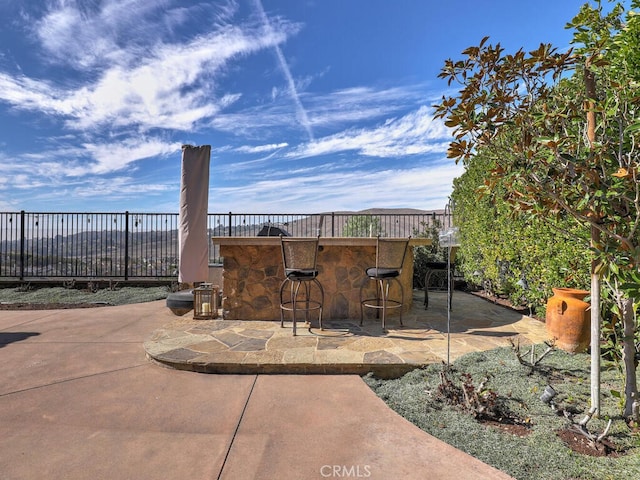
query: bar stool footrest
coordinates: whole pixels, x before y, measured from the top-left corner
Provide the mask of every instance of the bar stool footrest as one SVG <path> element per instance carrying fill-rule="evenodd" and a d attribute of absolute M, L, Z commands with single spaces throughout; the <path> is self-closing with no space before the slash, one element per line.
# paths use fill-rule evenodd
<path fill-rule="evenodd" d="M 366 299 L 361 302 L 363 307 L 377 309 L 383 309 L 384 307 L 382 303 L 382 299 L 370 298 L 371 299 Z M 402 308 L 403 304 L 400 301 L 392 299 L 386 299 L 386 309 Z"/>
<path fill-rule="evenodd" d="M 305 299 L 300 301 L 296 301 L 296 312 L 308 312 L 316 310 L 320 310 L 322 307 L 322 302 L 315 300 L 309 300 L 308 303 Z M 283 310 L 292 312 L 294 310 L 293 305 L 294 301 L 286 301 L 280 304 L 280 308 Z M 300 303 L 305 304 L 309 303 L 309 307 L 299 307 Z"/>

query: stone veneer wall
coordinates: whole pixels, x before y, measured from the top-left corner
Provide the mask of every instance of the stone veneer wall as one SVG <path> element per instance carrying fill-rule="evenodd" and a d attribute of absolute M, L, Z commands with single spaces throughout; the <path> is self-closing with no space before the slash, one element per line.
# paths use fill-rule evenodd
<path fill-rule="evenodd" d="M 221 245 L 221 255 L 224 259 L 223 282 L 223 315 L 224 319 L 247 320 L 280 320 L 279 289 L 284 277 L 280 246 Z M 375 296 L 375 282 L 366 280 L 365 269 L 375 265 L 375 246 L 321 246 L 318 258 L 319 280 L 322 284 L 325 292 L 323 319 L 360 319 L 359 291 L 363 281 L 369 282 L 365 291 L 366 296 Z M 410 309 L 412 300 L 413 250 L 409 248 L 400 280 L 403 284 L 405 292 L 404 313 Z M 392 282 L 391 298 L 400 298 L 400 288 Z M 367 318 L 375 318 L 375 310 L 365 309 Z M 397 309 L 390 314 L 398 315 Z M 285 315 L 286 321 L 291 319 Z"/>

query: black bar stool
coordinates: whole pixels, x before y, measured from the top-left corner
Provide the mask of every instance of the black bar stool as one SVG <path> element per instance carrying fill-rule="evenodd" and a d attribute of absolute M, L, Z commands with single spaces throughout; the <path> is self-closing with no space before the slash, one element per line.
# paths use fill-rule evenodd
<path fill-rule="evenodd" d="M 404 301 L 404 291 L 401 283 L 398 279 L 401 273 L 410 238 L 382 238 L 378 236 L 376 243 L 376 265 L 365 270 L 367 277 L 360 289 L 361 319 L 360 324 L 362 325 L 364 317 L 364 308 L 375 308 L 378 316 L 382 311 L 382 329 L 386 332 L 386 315 L 388 309 L 400 308 L 400 325 L 402 325 L 402 308 Z M 367 280 L 372 280 L 376 282 L 376 298 L 363 298 L 363 290 L 367 284 Z M 400 287 L 401 296 L 400 300 L 389 298 L 389 289 L 391 281 L 395 281 Z"/>
<path fill-rule="evenodd" d="M 284 327 L 284 311 L 292 311 L 293 329 L 293 335 L 296 335 L 297 312 L 305 312 L 305 322 L 310 325 L 310 312 L 318 309 L 319 327 L 322 331 L 322 312 L 324 301 L 324 290 L 317 278 L 318 274 L 317 261 L 319 238 L 286 238 L 280 234 L 282 254 L 285 274 L 285 279 L 282 283 L 280 289 L 281 326 Z M 319 292 L 319 299 L 312 298 L 312 284 L 316 285 Z M 288 298 L 284 299 L 284 289 L 288 283 L 290 287 Z M 304 289 L 300 293 L 300 288 L 304 285 Z"/>
<path fill-rule="evenodd" d="M 452 300 L 455 283 L 454 278 L 455 259 L 458 247 L 450 247 L 450 253 L 447 251 L 448 262 L 428 262 L 426 265 L 426 270 L 424 284 L 425 295 L 424 300 L 424 307 L 428 310 L 429 302 L 429 291 L 443 291 L 448 292 L 448 308 L 452 308 Z"/>

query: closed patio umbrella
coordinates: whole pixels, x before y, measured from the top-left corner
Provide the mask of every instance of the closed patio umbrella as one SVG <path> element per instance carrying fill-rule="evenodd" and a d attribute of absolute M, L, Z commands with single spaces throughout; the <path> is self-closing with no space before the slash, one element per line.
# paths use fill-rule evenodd
<path fill-rule="evenodd" d="M 203 282 L 208 279 L 208 258 L 209 254 L 207 232 L 208 199 L 210 152 L 211 148 L 209 145 L 199 146 L 183 145 L 182 153 L 180 199 L 178 234 L 179 248 L 179 282 L 186 283 Z"/>

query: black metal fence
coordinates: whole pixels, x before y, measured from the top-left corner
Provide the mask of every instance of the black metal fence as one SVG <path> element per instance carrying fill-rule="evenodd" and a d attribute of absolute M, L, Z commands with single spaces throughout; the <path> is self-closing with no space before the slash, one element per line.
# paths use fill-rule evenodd
<path fill-rule="evenodd" d="M 0 279 L 25 280 L 60 278 L 87 279 L 172 279 L 178 276 L 178 213 L 49 213 L 20 211 L 16 212 L 0 212 Z M 447 211 L 424 213 L 374 213 L 278 214 L 213 213 L 208 215 L 208 236 L 248 236 L 271 235 L 282 232 L 286 235 L 302 237 L 320 235 L 326 237 L 355 236 L 371 236 L 404 237 L 419 234 L 433 224 L 447 229 L 451 224 L 451 214 Z M 218 247 L 210 245 L 210 263 L 220 262 Z"/>

